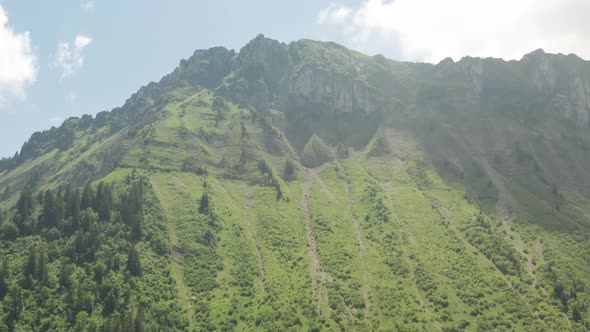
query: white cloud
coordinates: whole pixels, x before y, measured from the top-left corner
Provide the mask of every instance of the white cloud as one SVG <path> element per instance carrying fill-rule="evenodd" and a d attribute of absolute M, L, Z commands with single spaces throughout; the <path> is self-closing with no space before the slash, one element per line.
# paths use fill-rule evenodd
<path fill-rule="evenodd" d="M 80 7 L 84 10 L 88 11 L 92 11 L 94 9 L 95 5 L 94 1 L 92 0 L 82 0 L 80 4 Z"/>
<path fill-rule="evenodd" d="M 436 62 L 448 56 L 458 59 L 466 55 L 501 57 L 507 59 L 518 59 L 524 54 L 539 48 L 552 53 L 575 53 L 590 60 L 590 21 L 586 18 L 590 10 L 590 1 L 586 0 L 399 0 L 392 1 L 375 0 L 363 0 L 358 8 L 332 4 L 317 15 L 317 23 L 325 28 L 329 25 L 343 28 L 339 38 L 347 40 L 351 46 L 365 51 L 378 49 L 385 53 L 394 53 L 400 59 Z"/>
<path fill-rule="evenodd" d="M 347 19 L 349 19 L 352 13 L 352 9 L 343 6 L 339 6 L 334 4 L 332 4 L 326 8 L 319 13 L 316 21 L 320 24 L 330 23 L 331 24 L 340 24 L 346 22 Z"/>
<path fill-rule="evenodd" d="M 25 88 L 29 85 L 35 82 L 37 74 L 36 58 L 32 50 L 29 32 L 16 33 L 12 27 L 8 25 L 8 18 L 2 6 L 0 4 L 0 107 L 7 102 L 11 98 L 25 99 Z"/>
<path fill-rule="evenodd" d="M 61 80 L 73 74 L 78 69 L 82 68 L 84 60 L 83 53 L 84 49 L 92 42 L 92 38 L 89 37 L 82 34 L 78 34 L 73 43 L 65 42 L 59 42 L 57 46 L 57 52 L 52 65 L 62 71 Z"/>

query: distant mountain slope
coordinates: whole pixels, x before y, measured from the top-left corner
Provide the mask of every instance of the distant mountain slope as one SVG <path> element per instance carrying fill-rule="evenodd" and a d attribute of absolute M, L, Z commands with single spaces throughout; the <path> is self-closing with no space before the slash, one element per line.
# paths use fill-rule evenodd
<path fill-rule="evenodd" d="M 0 161 L 0 261 L 6 262 L 0 271 L 0 329 L 51 330 L 384 330 L 473 330 L 561 331 L 590 329 L 590 245 L 590 171 L 590 63 L 572 55 L 551 55 L 538 50 L 517 61 L 465 58 L 457 62 L 447 59 L 436 65 L 400 62 L 354 52 L 336 44 L 305 40 L 284 44 L 259 35 L 238 52 L 220 47 L 197 51 L 161 80 L 141 88 L 120 109 L 66 120 L 62 126 L 32 136 L 16 156 Z"/>

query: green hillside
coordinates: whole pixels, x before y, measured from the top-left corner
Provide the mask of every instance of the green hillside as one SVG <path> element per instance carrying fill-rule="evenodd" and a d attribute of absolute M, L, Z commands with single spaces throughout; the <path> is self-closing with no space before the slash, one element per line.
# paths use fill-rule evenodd
<path fill-rule="evenodd" d="M 34 134 L 16 155 L 0 162 L 0 331 L 485 331 L 590 331 L 590 185 L 590 63 L 571 55 L 551 55 L 538 50 L 517 61 L 471 58 L 435 64 L 405 63 L 357 53 L 335 44 L 303 40 L 286 45 L 260 35 L 238 52 L 220 47 L 197 51 L 161 80 L 143 87 L 121 107 L 92 116 L 68 119 L 60 127 Z"/>

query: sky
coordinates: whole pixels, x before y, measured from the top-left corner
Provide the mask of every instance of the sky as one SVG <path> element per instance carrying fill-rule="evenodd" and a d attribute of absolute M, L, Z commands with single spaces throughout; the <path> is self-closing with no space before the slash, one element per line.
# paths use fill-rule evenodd
<path fill-rule="evenodd" d="M 60 125 L 66 117 L 91 114 L 121 106 L 130 95 L 151 81 L 157 81 L 176 67 L 181 59 L 189 57 L 197 49 L 221 46 L 238 50 L 259 33 L 284 42 L 307 38 L 333 41 L 371 55 L 379 53 L 393 59 L 436 63 L 447 56 L 457 60 L 464 56 L 500 57 L 506 59 L 519 59 L 525 54 L 539 48 L 552 53 L 575 53 L 590 60 L 590 20 L 586 19 L 590 10 L 590 0 L 389 0 L 310 0 L 288 1 L 266 0 L 219 0 L 213 1 L 191 0 L 160 1 L 152 0 L 72 0 L 50 1 L 26 0 L 0 0 L 0 157 L 13 155 L 33 132 Z"/>

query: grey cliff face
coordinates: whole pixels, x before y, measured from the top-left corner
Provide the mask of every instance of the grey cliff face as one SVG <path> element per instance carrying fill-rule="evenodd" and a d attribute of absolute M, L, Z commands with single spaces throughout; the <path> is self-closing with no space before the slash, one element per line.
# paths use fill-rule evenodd
<path fill-rule="evenodd" d="M 588 124 L 590 108 L 590 88 L 588 80 L 585 77 L 575 76 L 571 82 L 569 88 L 569 102 L 566 109 L 566 115 L 575 118 L 583 124 Z"/>
<path fill-rule="evenodd" d="M 234 58 L 232 63 L 233 73 L 225 78 L 222 83 L 215 92 L 228 98 L 235 103 L 246 102 L 259 110 L 265 112 L 271 109 L 270 103 L 273 97 L 277 93 L 280 80 L 290 71 L 290 61 L 287 50 L 287 45 L 265 37 L 260 35 L 253 40 L 241 49 L 239 53 Z"/>
<path fill-rule="evenodd" d="M 530 70 L 530 80 L 541 94 L 549 98 L 553 107 L 557 112 L 561 111 L 565 117 L 574 121 L 579 125 L 588 125 L 590 117 L 590 63 L 587 62 L 573 55 L 566 56 L 561 54 L 557 55 L 547 54 L 542 50 L 538 50 L 525 56 L 522 61 Z"/>
<path fill-rule="evenodd" d="M 232 61 L 235 55 L 235 51 L 226 49 L 222 47 L 216 47 L 206 50 L 197 50 L 192 57 L 187 60 L 182 60 L 179 66 L 173 74 L 181 77 L 194 85 L 199 85 L 206 88 L 213 89 L 220 85 L 223 80 L 231 71 L 232 66 Z"/>
<path fill-rule="evenodd" d="M 365 83 L 345 75 L 327 71 L 309 65 L 304 67 L 287 81 L 284 88 L 285 100 L 292 102 L 295 107 L 300 108 L 308 104 L 318 105 L 331 111 L 348 113 L 355 112 L 361 112 L 370 113 L 378 110 L 377 106 L 370 101 L 369 89 Z"/>

